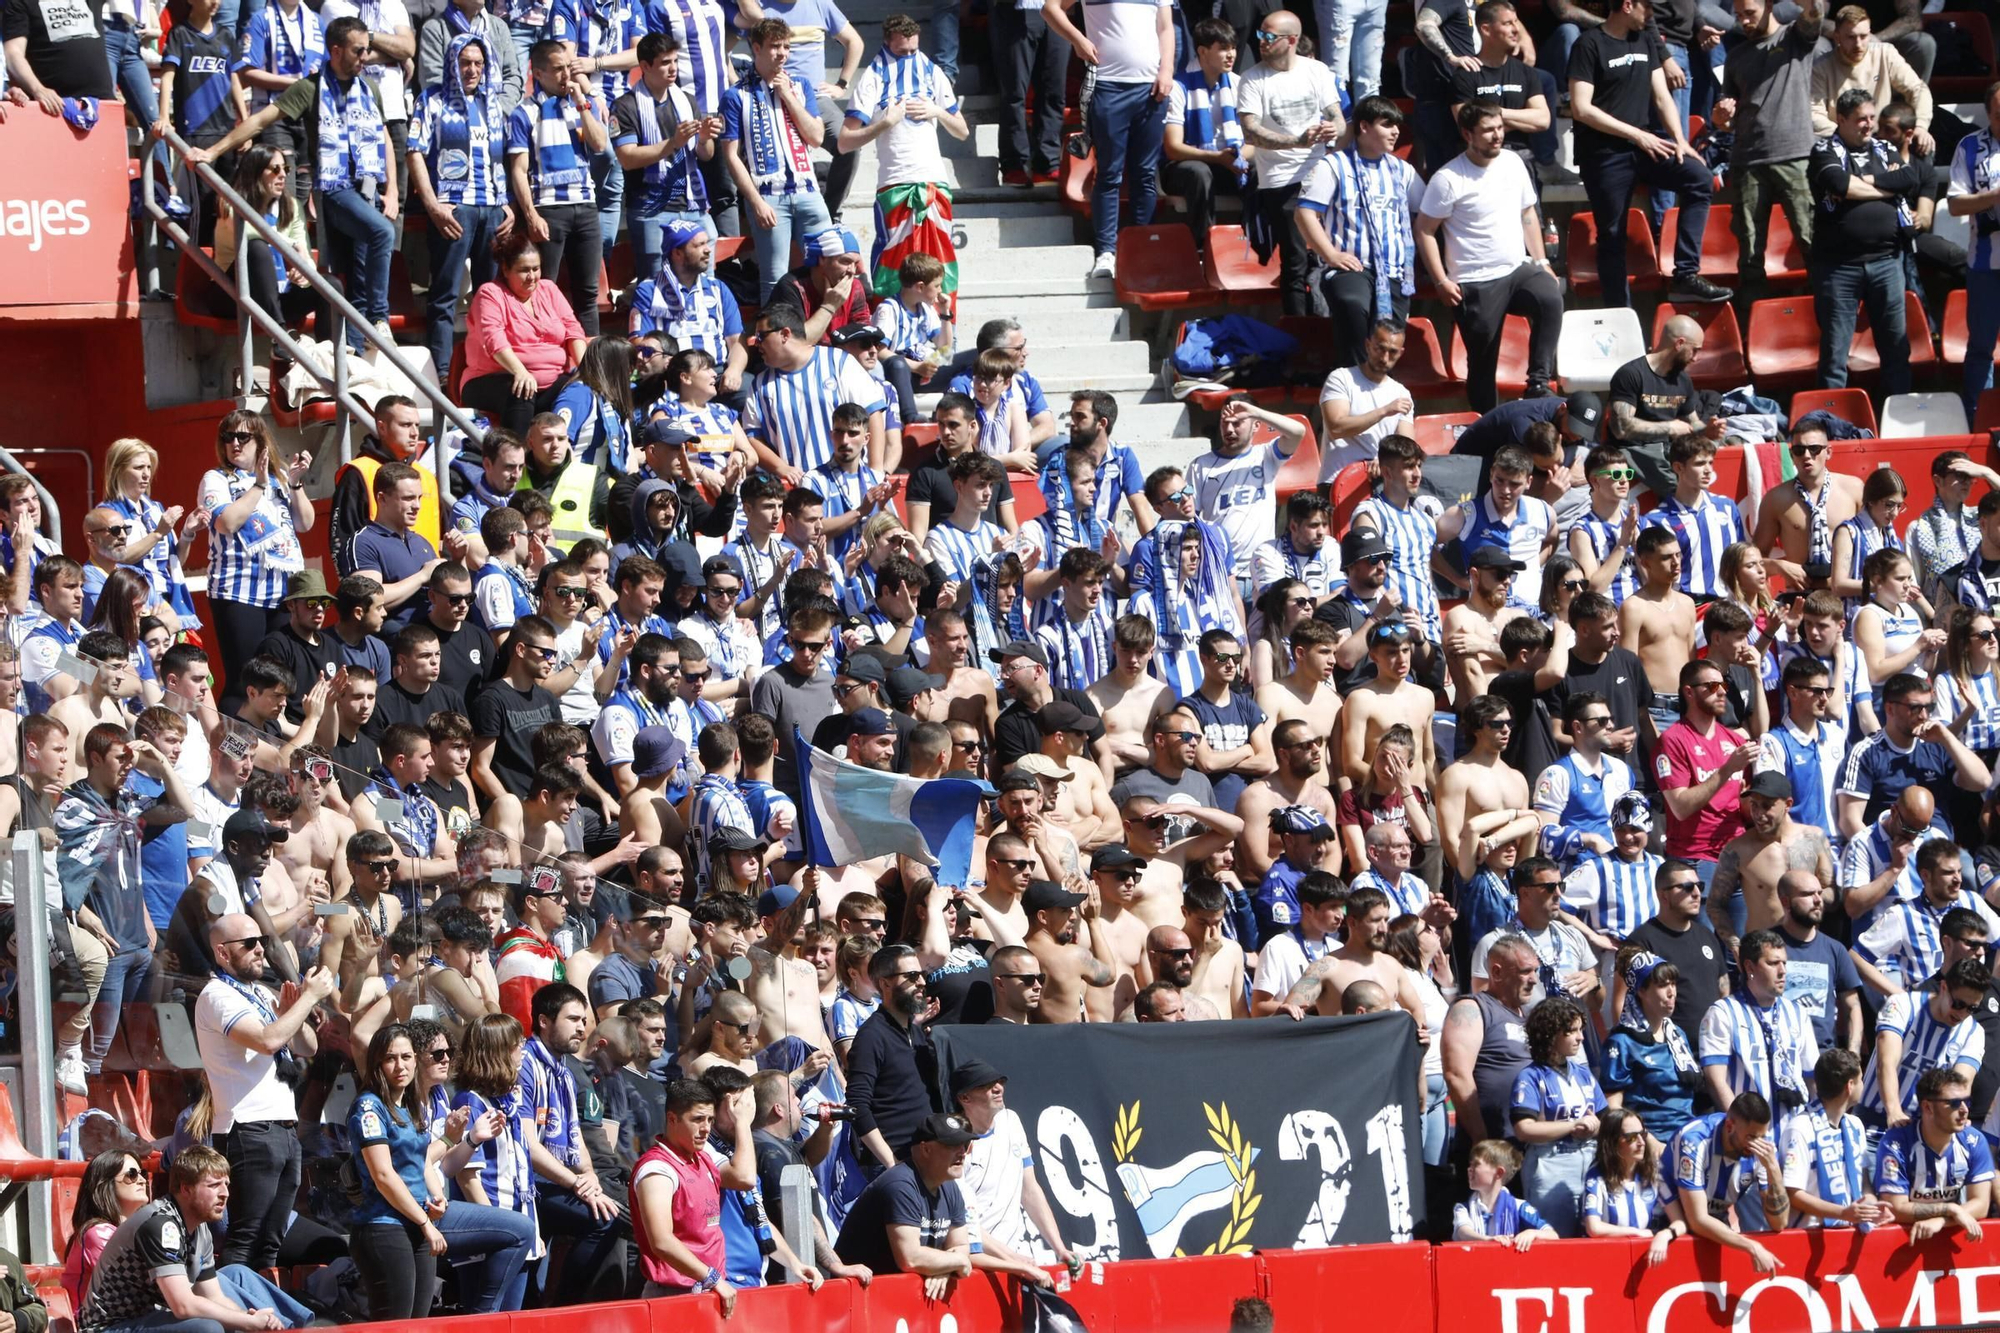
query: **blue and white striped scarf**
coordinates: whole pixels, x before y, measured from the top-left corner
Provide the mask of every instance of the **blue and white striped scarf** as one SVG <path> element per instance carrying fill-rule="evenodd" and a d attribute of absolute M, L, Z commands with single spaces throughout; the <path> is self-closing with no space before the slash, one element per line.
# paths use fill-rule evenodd
<path fill-rule="evenodd" d="M 945 100 L 941 94 L 942 74 L 928 56 L 918 52 L 899 57 L 892 55 L 884 46 L 870 63 L 870 69 L 881 80 L 881 93 L 873 107 L 859 108 L 874 118 L 890 106 L 918 96 L 941 106 Z"/>
<path fill-rule="evenodd" d="M 649 186 L 664 190 L 669 206 L 696 212 L 707 212 L 708 202 L 704 180 L 695 166 L 696 157 L 691 143 L 681 150 L 663 157 L 645 169 L 644 176 Z M 650 148 L 665 142 L 686 117 L 674 103 L 675 96 L 684 96 L 677 87 L 670 87 L 665 98 L 656 101 L 644 84 L 639 84 L 633 91 L 636 127 L 642 144 Z M 671 120 L 663 124 L 661 113 L 663 106 L 672 112 Z M 663 273 L 669 267 L 663 262 Z"/>
<path fill-rule="evenodd" d="M 365 189 L 369 183 L 379 184 L 386 179 L 388 164 L 388 134 L 374 84 L 358 75 L 343 92 L 329 66 L 319 73 L 317 188 L 324 194 L 346 188 Z"/>
<path fill-rule="evenodd" d="M 1206 150 L 1213 144 L 1219 126 L 1222 145 L 1237 153 L 1240 164 L 1244 137 L 1237 116 L 1236 100 L 1239 82 L 1232 73 L 1224 72 L 1211 90 L 1199 69 L 1181 72 L 1176 77 L 1183 87 L 1186 107 L 1183 141 L 1190 146 Z M 1247 171 L 1239 166 L 1238 173 L 1239 185 L 1247 178 Z"/>
<path fill-rule="evenodd" d="M 473 95 L 465 93 L 457 64 L 464 49 L 475 44 L 481 48 L 490 74 L 495 65 L 493 54 L 483 34 L 469 32 L 453 37 L 446 50 L 440 83 L 425 93 L 428 105 L 424 108 L 430 139 L 429 163 L 436 193 L 446 203 L 486 206 L 505 202 L 501 171 L 505 134 L 505 117 L 495 108 L 492 91 L 495 86 L 490 76 Z M 474 112 L 478 119 L 478 133 L 473 130 Z"/>
<path fill-rule="evenodd" d="M 1067 450 L 1054 457 L 1039 479 L 1039 485 L 1048 507 L 1047 519 L 1055 540 L 1053 546 L 1044 554 L 1044 567 L 1052 571 L 1068 549 L 1079 546 L 1098 551 L 1109 525 L 1100 517 L 1096 503 L 1082 511 L 1075 500 L 1066 464 Z"/>
<path fill-rule="evenodd" d="M 753 68 L 738 84 L 743 123 L 743 143 L 748 155 L 747 167 L 762 195 L 816 192 L 809 151 L 780 99 L 772 92 L 764 79 Z"/>
<path fill-rule="evenodd" d="M 576 131 L 571 118 L 575 106 L 568 96 L 538 93 L 533 98 L 533 172 L 537 192 L 588 185 L 587 161 L 578 153 Z"/>

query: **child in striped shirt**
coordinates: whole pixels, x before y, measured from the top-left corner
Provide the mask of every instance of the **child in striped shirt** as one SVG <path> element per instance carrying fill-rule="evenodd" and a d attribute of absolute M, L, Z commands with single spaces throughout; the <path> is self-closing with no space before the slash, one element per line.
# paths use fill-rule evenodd
<path fill-rule="evenodd" d="M 1506 1182 L 1518 1171 L 1522 1160 L 1520 1150 L 1503 1139 L 1485 1139 L 1473 1146 L 1467 1174 L 1472 1196 L 1454 1207 L 1453 1239 L 1462 1241 L 1488 1239 L 1510 1245 L 1523 1253 L 1540 1237 L 1558 1238 L 1558 1233 L 1545 1223 L 1534 1207 L 1505 1190 Z"/>
<path fill-rule="evenodd" d="M 871 320 L 887 340 L 882 365 L 888 382 L 896 388 L 903 420 L 915 420 L 914 383 L 928 384 L 951 350 L 951 329 L 943 317 L 945 270 L 941 260 L 927 253 L 915 253 L 904 259 L 898 273 L 900 288 L 897 296 L 877 304 Z"/>
<path fill-rule="evenodd" d="M 980 352 L 973 369 L 972 397 L 975 403 L 977 443 L 981 452 L 999 460 L 1006 468 L 1031 475 L 1037 471 L 1028 421 L 1021 395 L 1012 386 L 1017 369 L 1011 352 L 991 347 Z"/>

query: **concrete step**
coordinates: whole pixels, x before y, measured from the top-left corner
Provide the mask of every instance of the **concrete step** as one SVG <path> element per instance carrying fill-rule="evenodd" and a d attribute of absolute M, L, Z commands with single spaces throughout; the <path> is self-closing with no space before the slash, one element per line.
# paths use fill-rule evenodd
<path fill-rule="evenodd" d="M 1041 278 L 1013 284 L 1006 277 L 1004 267 L 999 274 L 978 271 L 989 267 L 981 265 L 971 272 L 961 271 L 961 297 L 967 299 L 1000 301 L 1015 317 L 1118 306 L 1110 279 L 1084 279 L 1082 265 L 1078 265 L 1073 278 L 1056 281 Z"/>
<path fill-rule="evenodd" d="M 1023 253 L 1042 247 L 1068 247 L 1076 243 L 1075 225 L 1070 217 L 1060 212 L 1037 212 L 1033 214 L 1006 218 L 985 216 L 964 217 L 955 215 L 955 226 L 965 234 L 959 247 L 962 270 L 969 252 L 984 250 L 1005 250 L 1009 253 L 1004 262 L 1010 265 Z"/>
<path fill-rule="evenodd" d="M 1035 191 L 1013 188 L 990 199 L 968 201 L 963 191 L 954 196 L 954 215 L 960 222 L 968 218 L 1025 219 L 1068 216 L 1055 201 L 1040 197 Z"/>
<path fill-rule="evenodd" d="M 1028 311 L 1018 301 L 962 299 L 958 307 L 959 343 L 966 346 L 982 325 L 992 319 L 1012 318 L 1021 324 L 1028 340 L 1032 365 L 1039 375 L 1045 347 L 1051 356 L 1066 355 L 1070 348 L 1081 347 L 1096 351 L 1106 350 L 1125 338 L 1127 325 L 1126 311 L 1114 305 L 1097 308 L 1038 312 Z"/>
<path fill-rule="evenodd" d="M 980 158 L 999 158 L 999 127 L 996 121 L 976 119 L 971 126 L 972 133 L 964 140 L 959 140 L 947 133 L 940 133 L 940 144 L 945 157 L 957 159 Z"/>
<path fill-rule="evenodd" d="M 1153 401 L 1120 395 L 1120 412 L 1114 437 L 1123 440 L 1168 440 L 1184 436 L 1191 428 L 1189 415 L 1185 405 L 1171 400 Z"/>
<path fill-rule="evenodd" d="M 961 164 L 991 165 L 991 179 L 987 184 L 962 185 L 954 193 L 955 204 L 976 205 L 994 205 L 1012 203 L 1032 203 L 1044 209 L 1061 206 L 1059 188 L 1055 183 L 1042 184 L 1027 188 L 999 185 L 997 177 L 997 162 L 989 163 L 987 159 L 962 159 Z"/>
<path fill-rule="evenodd" d="M 1153 439 L 1134 439 L 1128 434 L 1126 417 L 1122 403 L 1116 439 L 1131 446 L 1143 472 L 1148 474 L 1160 466 L 1172 466 L 1185 470 L 1193 459 L 1213 448 L 1212 441 L 1205 436 L 1181 436 Z"/>

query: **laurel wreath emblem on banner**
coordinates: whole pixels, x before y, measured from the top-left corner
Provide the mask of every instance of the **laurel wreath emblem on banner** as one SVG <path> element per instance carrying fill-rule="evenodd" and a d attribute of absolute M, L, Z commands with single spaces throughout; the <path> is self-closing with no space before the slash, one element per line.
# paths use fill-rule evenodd
<path fill-rule="evenodd" d="M 1256 1172 L 1252 1165 L 1253 1145 L 1246 1139 L 1224 1103 L 1214 1107 L 1203 1103 L 1211 1138 L 1224 1157 L 1235 1184 L 1228 1219 L 1216 1241 L 1201 1251 L 1203 1255 L 1250 1253 L 1249 1232 L 1262 1197 L 1256 1190 Z M 1136 1100 L 1128 1106 L 1120 1106 L 1113 1120 L 1113 1154 L 1120 1163 L 1133 1162 L 1143 1131 L 1140 1121 L 1141 1103 Z"/>

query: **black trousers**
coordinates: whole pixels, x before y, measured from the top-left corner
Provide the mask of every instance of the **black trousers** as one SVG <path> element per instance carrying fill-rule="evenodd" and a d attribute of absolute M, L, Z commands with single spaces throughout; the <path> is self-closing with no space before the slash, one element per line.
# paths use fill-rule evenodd
<path fill-rule="evenodd" d="M 1186 200 L 1188 222 L 1198 246 L 1206 252 L 1209 233 L 1215 218 L 1215 200 L 1218 195 L 1241 195 L 1236 169 L 1207 163 L 1184 161 L 1162 161 L 1161 191 Z"/>
<path fill-rule="evenodd" d="M 566 374 L 530 398 L 515 397 L 511 375 L 501 372 L 466 381 L 461 387 L 461 400 L 465 406 L 484 412 L 495 422 L 519 437 L 525 438 L 534 416 L 552 410 L 556 398 L 572 377 Z"/>
<path fill-rule="evenodd" d="M 213 629 L 213 656 L 221 671 L 222 689 L 217 691 L 218 699 L 226 691 L 235 691 L 240 698 L 239 682 L 241 670 L 263 638 L 290 619 L 284 607 L 261 607 L 212 597 L 210 604 Z"/>
<path fill-rule="evenodd" d="M 294 1121 L 253 1121 L 236 1123 L 226 1134 L 218 1136 L 218 1144 L 230 1164 L 231 1178 L 229 1227 L 219 1251 L 222 1264 L 240 1263 L 256 1270 L 276 1265 L 289 1214 L 297 1199 L 302 1174 L 302 1150 Z"/>
<path fill-rule="evenodd" d="M 1681 157 L 1660 161 L 1634 147 L 1594 153 L 1577 159 L 1599 235 L 1596 250 L 1604 303 L 1608 307 L 1630 305 L 1626 266 L 1626 235 L 1630 201 L 1636 185 L 1643 182 L 1653 189 L 1674 191 L 1679 213 L 1674 275 L 1687 278 L 1698 274 L 1702 241 L 1714 183 L 1709 166 Z"/>
<path fill-rule="evenodd" d="M 1004 1 L 991 12 L 991 33 L 1002 98 L 1000 117 L 999 152 L 1002 170 L 1028 169 L 1037 172 L 1055 171 L 1060 164 L 1065 87 L 1070 48 L 1046 23 L 1040 10 L 1021 10 Z M 1034 91 L 1035 103 L 1031 122 L 1026 103 L 1030 89 Z"/>
<path fill-rule="evenodd" d="M 361 1277 L 371 1321 L 421 1319 L 429 1314 L 436 1286 L 437 1263 L 421 1228 L 405 1220 L 392 1225 L 354 1225 L 349 1237 L 349 1252 Z"/>
<path fill-rule="evenodd" d="M 1529 391 L 1546 388 L 1554 372 L 1555 355 L 1563 317 L 1562 285 L 1545 269 L 1529 261 L 1504 277 L 1487 282 L 1463 284 L 1458 326 L 1467 354 L 1467 398 L 1472 409 L 1484 413 L 1497 405 L 1496 370 L 1505 318 L 1510 312 L 1527 316 L 1531 332 L 1527 378 Z"/>
<path fill-rule="evenodd" d="M 1322 294 L 1326 300 L 1335 340 L 1333 366 L 1348 366 L 1358 361 L 1369 330 L 1376 318 L 1376 287 L 1374 274 L 1369 270 L 1353 271 L 1328 268 L 1323 271 L 1320 281 Z M 1409 298 L 1402 293 L 1400 281 L 1392 279 L 1389 284 L 1390 313 L 1397 322 L 1405 322 L 1408 316 Z"/>
<path fill-rule="evenodd" d="M 541 1184 L 537 1191 L 536 1208 L 544 1237 L 567 1236 L 574 1240 L 564 1264 L 558 1291 L 551 1289 L 547 1263 L 542 1264 L 537 1282 L 543 1306 L 620 1299 L 624 1286 L 625 1242 L 632 1234 L 630 1222 L 624 1211 L 609 1219 L 598 1218 L 576 1194 Z"/>
<path fill-rule="evenodd" d="M 1296 184 L 1281 189 L 1260 189 L 1255 192 L 1254 202 L 1257 210 L 1276 236 L 1280 262 L 1279 284 L 1283 314 L 1290 315 L 1312 315 L 1313 301 L 1310 283 L 1311 252 L 1293 224 L 1290 207 L 1300 188 Z"/>
<path fill-rule="evenodd" d="M 599 217 L 595 203 L 550 206 L 538 210 L 548 229 L 549 239 L 538 244 L 545 280 L 556 280 L 566 257 L 569 271 L 564 289 L 579 323 L 591 338 L 599 333 L 598 300 L 600 271 L 603 257 Z"/>

